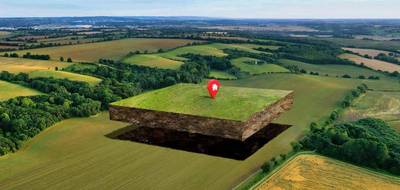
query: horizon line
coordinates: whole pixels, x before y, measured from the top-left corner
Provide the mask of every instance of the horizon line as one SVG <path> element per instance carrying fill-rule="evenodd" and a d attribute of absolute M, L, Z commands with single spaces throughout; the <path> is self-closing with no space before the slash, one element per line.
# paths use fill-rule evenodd
<path fill-rule="evenodd" d="M 255 18 L 237 17 L 227 17 L 193 16 L 177 16 L 155 15 L 133 15 L 118 16 L 112 15 L 86 15 L 84 16 L 0 16 L 0 19 L 11 19 L 16 18 L 14 19 L 23 18 L 77 18 L 82 17 L 80 18 L 91 17 L 148 17 L 175 18 L 199 18 L 216 19 L 237 20 L 400 20 L 400 18 L 380 17 L 358 17 L 328 18 L 330 17 L 325 18 L 321 17 L 317 18 L 309 18 L 305 17 L 301 18 L 290 18 L 280 17 L 282 18 L 274 17 Z"/>

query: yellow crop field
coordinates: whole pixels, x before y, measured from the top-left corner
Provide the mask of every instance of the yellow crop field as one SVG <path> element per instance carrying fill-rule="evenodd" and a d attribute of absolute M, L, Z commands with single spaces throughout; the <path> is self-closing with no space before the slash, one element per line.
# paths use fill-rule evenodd
<path fill-rule="evenodd" d="M 287 163 L 275 173 L 270 176 L 255 189 L 262 190 L 305 189 L 376 189 L 395 190 L 400 188 L 400 178 L 397 178 L 376 173 L 363 168 L 322 156 L 316 155 L 299 155 Z"/>
<path fill-rule="evenodd" d="M 20 96 L 32 96 L 41 94 L 41 93 L 35 90 L 28 88 L 15 84 L 3 81 L 0 81 L 0 101 L 3 101 L 12 98 Z"/>
<path fill-rule="evenodd" d="M 367 67 L 371 68 L 375 70 L 378 70 L 392 72 L 396 71 L 400 72 L 400 65 L 398 65 L 382 61 L 374 59 L 370 59 L 362 57 L 357 55 L 349 54 L 343 54 L 339 56 L 341 58 L 350 60 L 358 64 L 363 64 Z"/>
<path fill-rule="evenodd" d="M 0 57 L 0 71 L 7 71 L 13 73 L 21 73 L 19 72 L 28 73 L 32 77 L 45 77 L 62 78 L 66 78 L 71 80 L 88 82 L 90 84 L 98 84 L 102 80 L 97 78 L 89 76 L 61 71 L 56 71 L 56 67 L 61 70 L 61 69 L 71 65 L 73 63 L 61 62 L 57 61 L 35 60 L 31 59 L 13 58 Z"/>
<path fill-rule="evenodd" d="M 81 81 L 86 82 L 92 85 L 95 85 L 101 82 L 102 80 L 98 78 L 90 76 L 84 75 L 68 72 L 62 71 L 44 70 L 40 70 L 38 71 L 34 71 L 29 74 L 29 75 L 31 78 L 42 77 L 51 77 L 61 79 L 67 79 L 75 81 Z"/>
<path fill-rule="evenodd" d="M 68 66 L 72 64 L 69 63 L 56 61 L 35 60 L 31 59 L 13 58 L 0 57 L 0 71 L 7 71 L 13 73 L 18 73 L 23 72 L 28 73 L 33 71 L 42 70 L 55 70 L 55 67 L 58 67 L 60 69 Z"/>
<path fill-rule="evenodd" d="M 96 62 L 101 58 L 118 60 L 126 56 L 129 52 L 142 51 L 155 52 L 160 49 L 166 50 L 186 45 L 187 44 L 193 42 L 193 40 L 179 39 L 156 39 L 134 38 L 126 39 L 103 42 L 91 43 L 75 45 L 70 45 L 53 47 L 34 49 L 29 50 L 17 51 L 18 54 L 25 54 L 26 52 L 30 52 L 34 54 L 46 54 L 51 56 L 51 59 L 58 60 L 61 56 L 65 58 L 71 57 L 74 62 Z"/>
<path fill-rule="evenodd" d="M 347 50 L 352 52 L 357 53 L 361 55 L 367 55 L 373 57 L 374 57 L 381 53 L 388 55 L 391 52 L 387 51 L 371 49 L 352 48 L 343 48 L 341 49 Z"/>

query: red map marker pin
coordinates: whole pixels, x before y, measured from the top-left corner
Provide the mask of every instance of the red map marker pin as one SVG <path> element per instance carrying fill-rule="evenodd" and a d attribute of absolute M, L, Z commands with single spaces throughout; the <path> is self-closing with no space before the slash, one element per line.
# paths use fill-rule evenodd
<path fill-rule="evenodd" d="M 209 94 L 211 97 L 212 98 L 214 99 L 217 94 L 220 87 L 220 84 L 218 80 L 212 79 L 214 80 L 210 80 L 208 83 L 208 87 L 207 87 Z"/>

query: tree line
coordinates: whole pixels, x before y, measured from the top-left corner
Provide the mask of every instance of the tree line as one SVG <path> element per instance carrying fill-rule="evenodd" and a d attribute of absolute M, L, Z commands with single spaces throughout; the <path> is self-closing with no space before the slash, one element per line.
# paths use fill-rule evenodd
<path fill-rule="evenodd" d="M 146 90 L 154 89 L 172 85 L 179 82 L 192 83 L 198 83 L 209 74 L 209 68 L 205 63 L 189 62 L 182 65 L 178 71 L 157 69 L 125 64 L 109 60 L 100 60 L 101 65 L 94 65 L 81 69 L 71 66 L 71 70 L 79 73 L 83 73 L 102 78 L 102 82 L 96 86 L 92 86 L 85 82 L 72 81 L 65 79 L 43 78 L 29 78 L 29 75 L 24 73 L 14 74 L 4 71 L 0 73 L 0 80 L 11 82 L 44 92 L 46 95 L 13 98 L 0 103 L 0 155 L 16 151 L 24 141 L 36 135 L 42 130 L 52 125 L 61 120 L 73 117 L 86 117 L 97 113 L 101 110 L 107 109 L 109 103 L 125 98 L 136 95 Z"/>
<path fill-rule="evenodd" d="M 36 135 L 41 131 L 61 120 L 73 117 L 87 117 L 95 114 L 100 111 L 101 103 L 97 101 L 85 97 L 77 93 L 71 93 L 63 87 L 54 84 L 40 85 L 40 83 L 46 83 L 39 79 L 30 80 L 27 74 L 20 74 L 16 75 L 4 71 L 0 73 L 0 80 L 11 82 L 26 86 L 33 87 L 49 94 L 27 97 L 16 97 L 0 103 L 0 156 L 18 150 L 24 141 Z"/>

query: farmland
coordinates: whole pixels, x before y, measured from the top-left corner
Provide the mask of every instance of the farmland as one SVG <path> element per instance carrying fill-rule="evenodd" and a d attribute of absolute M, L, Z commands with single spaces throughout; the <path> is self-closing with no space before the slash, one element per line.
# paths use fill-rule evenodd
<path fill-rule="evenodd" d="M 351 121 L 357 120 L 361 118 L 371 117 L 378 118 L 391 122 L 395 124 L 400 121 L 400 92 L 391 92 L 373 91 L 369 91 L 369 92 L 356 100 L 349 109 L 345 111 L 342 117 L 342 120 Z"/>
<path fill-rule="evenodd" d="M 370 59 L 351 54 L 344 54 L 340 55 L 341 58 L 350 60 L 358 64 L 362 64 L 362 63 L 367 67 L 371 68 L 375 70 L 378 70 L 392 72 L 396 71 L 400 72 L 400 65 L 398 65 L 382 61 L 374 59 Z"/>
<path fill-rule="evenodd" d="M 219 57 L 228 56 L 223 51 L 223 49 L 236 49 L 249 52 L 256 53 L 260 53 L 260 51 L 254 50 L 254 48 L 261 47 L 274 49 L 278 47 L 274 46 L 265 46 L 250 44 L 227 44 L 216 43 L 212 44 L 200 45 L 188 46 L 179 48 L 169 51 L 163 53 L 134 55 L 123 60 L 124 63 L 141 65 L 153 67 L 164 68 L 170 68 L 177 69 L 186 59 L 180 56 L 182 55 L 190 53 L 194 54 L 215 56 Z"/>
<path fill-rule="evenodd" d="M 213 70 L 211 71 L 210 72 L 209 76 L 210 78 L 221 79 L 227 79 L 229 80 L 236 79 L 238 78 L 226 72 Z"/>
<path fill-rule="evenodd" d="M 7 71 L 13 73 L 28 73 L 32 77 L 43 77 L 64 78 L 79 81 L 85 81 L 91 84 L 98 84 L 101 80 L 97 78 L 89 76 L 72 73 L 67 72 L 63 71 L 56 71 L 56 68 L 62 70 L 60 69 L 73 65 L 70 63 L 56 61 L 52 61 L 36 60 L 31 59 L 11 58 L 0 57 L 0 71 Z"/>
<path fill-rule="evenodd" d="M 320 73 L 318 74 L 324 76 L 326 75 L 334 77 L 341 77 L 346 74 L 354 78 L 356 78 L 360 76 L 361 75 L 366 76 L 364 77 L 375 76 L 384 77 L 384 75 L 378 72 L 369 69 L 348 65 L 333 65 L 335 64 L 327 65 L 321 65 L 311 64 L 293 60 L 286 59 L 282 59 L 278 61 L 283 65 L 290 66 L 296 66 L 308 72 L 315 72 Z"/>
<path fill-rule="evenodd" d="M 30 73 L 29 75 L 31 78 L 44 77 L 44 78 L 51 77 L 61 79 L 67 79 L 75 81 L 81 81 L 86 82 L 92 85 L 95 85 L 101 82 L 101 79 L 99 79 L 95 77 L 73 73 L 62 71 L 42 70 L 38 70 Z"/>
<path fill-rule="evenodd" d="M 3 37 L 7 36 L 12 33 L 5 31 L 0 31 L 0 38 Z"/>
<path fill-rule="evenodd" d="M 374 49 L 388 51 L 395 51 L 400 50 L 400 42 L 398 41 L 386 41 L 368 40 L 358 39 L 338 38 L 320 38 L 323 40 L 329 41 L 345 47 L 353 47 L 357 48 Z"/>
<path fill-rule="evenodd" d="M 400 40 L 381 41 L 352 38 L 359 35 L 397 38 L 400 34 L 400 20 L 344 20 L 228 19 L 185 17 L 83 17 L 37 18 L 0 18 L 0 30 L 13 31 L 0 39 L 0 95 L 0 189 L 205 189 L 231 189 L 235 187 L 246 189 L 267 176 L 261 183 L 260 189 L 380 189 L 393 189 L 400 186 L 400 180 L 386 174 L 399 175 L 400 168 L 398 143 L 399 135 L 392 127 L 400 131 L 400 74 L 400 65 L 395 65 L 400 49 Z M 207 93 L 207 82 L 212 78 L 220 79 L 221 86 L 215 100 Z M 4 101 L 17 96 L 39 95 L 43 96 L 18 98 Z M 350 59 L 358 65 L 340 58 Z M 370 119 L 358 120 L 366 117 L 375 117 Z M 388 54 L 371 58 L 381 53 Z M 8 47 L 19 48 L 12 51 Z"/>
<path fill-rule="evenodd" d="M 356 81 L 324 77 L 317 77 L 286 74 L 278 74 L 274 75 L 263 75 L 241 80 L 223 82 L 223 85 L 263 88 L 295 90 L 295 102 L 291 110 L 277 120 L 281 123 L 287 123 L 296 125 L 270 142 L 245 161 L 226 159 L 136 143 L 119 141 L 108 139 L 105 135 L 127 125 L 117 122 L 109 121 L 107 113 L 103 113 L 96 117 L 66 120 L 52 127 L 35 138 L 20 151 L 2 159 L 0 163 L 0 169 L 5 172 L 0 173 L 1 189 L 30 188 L 35 187 L 39 188 L 51 183 L 53 187 L 61 189 L 88 184 L 87 188 L 105 188 L 123 184 L 120 188 L 125 189 L 132 187 L 168 189 L 172 188 L 191 189 L 203 188 L 218 189 L 225 189 L 233 186 L 260 166 L 264 161 L 289 150 L 291 141 L 301 136 L 310 122 L 328 115 L 347 91 L 361 82 Z M 111 177 L 113 183 L 107 182 Z M 65 142 L 69 142 L 69 146 L 65 146 Z"/>
<path fill-rule="evenodd" d="M 379 189 L 396 190 L 400 185 L 400 180 L 394 177 L 378 174 L 369 170 L 336 160 L 317 155 L 299 155 L 294 158 L 284 165 L 284 166 L 274 173 L 256 188 L 257 190 L 278 189 L 329 189 L 339 187 L 342 189 Z"/>
<path fill-rule="evenodd" d="M 55 47 L 43 48 L 31 50 L 17 51 L 18 54 L 25 54 L 26 52 L 30 52 L 33 54 L 43 54 L 50 55 L 51 59 L 58 60 L 60 56 L 66 58 L 71 57 L 73 61 L 90 62 L 96 62 L 102 58 L 118 60 L 126 56 L 129 52 L 142 51 L 155 52 L 160 49 L 164 49 L 165 50 L 174 48 L 185 45 L 194 41 L 190 40 L 178 39 L 155 39 L 133 38 L 130 39 L 126 39 L 103 42 L 92 43 L 75 45 L 69 46 L 70 45 Z"/>
<path fill-rule="evenodd" d="M 387 51 L 371 49 L 352 48 L 342 48 L 345 50 L 349 51 L 362 55 L 367 55 L 373 57 L 374 57 L 382 53 L 387 55 L 391 52 Z"/>
<path fill-rule="evenodd" d="M 40 95 L 41 93 L 35 90 L 31 89 L 18 85 L 10 83 L 4 81 L 0 81 L 0 101 L 3 101 L 14 97 L 21 96 L 29 96 Z"/>
<path fill-rule="evenodd" d="M 240 68 L 241 71 L 247 72 L 251 74 L 271 73 L 277 73 L 288 72 L 290 71 L 285 68 L 280 66 L 279 65 L 266 63 L 262 64 L 258 64 L 256 65 L 248 62 L 254 62 L 258 61 L 259 62 L 260 61 L 252 58 L 239 58 L 237 59 L 232 60 L 232 64 L 237 67 Z"/>
<path fill-rule="evenodd" d="M 33 71 L 42 70 L 54 70 L 57 66 L 60 70 L 61 69 L 70 65 L 72 64 L 56 61 L 51 61 L 35 60 L 31 59 L 13 58 L 0 57 L 0 71 L 7 71 L 12 73 L 16 73 L 23 72 L 28 73 Z"/>

